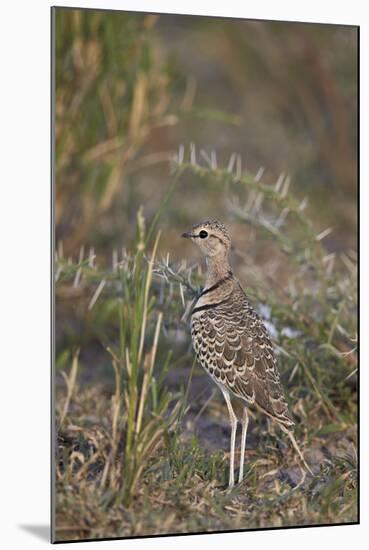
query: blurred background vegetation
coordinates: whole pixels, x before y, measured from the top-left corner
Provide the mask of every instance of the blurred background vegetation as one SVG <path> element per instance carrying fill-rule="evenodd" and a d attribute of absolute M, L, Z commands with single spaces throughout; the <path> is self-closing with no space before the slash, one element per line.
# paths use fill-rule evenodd
<path fill-rule="evenodd" d="M 63 241 L 65 254 L 72 254 L 85 242 L 101 250 L 119 246 L 133 235 L 136 209 L 143 204 L 147 218 L 153 217 L 168 184 L 168 157 L 181 143 L 215 150 L 224 163 L 233 151 L 241 153 L 244 167 L 255 174 L 262 165 L 265 169 L 264 180 L 273 182 L 282 172 L 291 177 L 296 195 L 310 197 L 310 214 L 317 224 L 333 225 L 334 233 L 327 240 L 330 251 L 356 247 L 357 175 L 357 32 L 353 27 L 231 20 L 200 17 L 59 9 L 56 21 L 56 238 Z M 203 216 L 205 206 L 207 215 L 224 217 L 223 198 L 216 192 L 209 194 L 209 188 L 200 188 L 190 180 L 184 180 L 167 213 L 164 243 L 175 252 L 178 232 Z"/>
<path fill-rule="evenodd" d="M 167 532 L 196 531 L 356 520 L 356 389 L 357 119 L 357 29 L 353 27 L 56 8 L 55 19 L 56 127 L 55 187 L 56 297 L 56 401 L 58 434 L 57 525 L 59 540 Z M 228 448 L 227 416 L 222 403 L 216 399 L 208 378 L 199 370 L 191 371 L 192 357 L 188 328 L 182 314 L 204 281 L 201 260 L 195 248 L 178 237 L 201 219 L 218 218 L 230 227 L 234 242 L 231 261 L 240 280 L 268 326 L 277 347 L 281 372 L 298 422 L 297 435 L 307 443 L 307 459 L 321 471 L 315 480 L 296 491 L 296 472 L 281 469 L 290 455 L 280 440 L 277 446 L 262 422 L 250 439 L 247 497 L 219 496 L 212 481 L 225 482 L 225 461 L 215 451 Z M 191 501 L 203 499 L 200 514 L 193 518 Z"/>

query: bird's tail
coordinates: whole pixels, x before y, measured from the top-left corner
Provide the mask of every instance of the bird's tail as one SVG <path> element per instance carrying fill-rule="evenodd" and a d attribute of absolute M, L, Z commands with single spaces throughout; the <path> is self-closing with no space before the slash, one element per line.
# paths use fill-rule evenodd
<path fill-rule="evenodd" d="M 294 448 L 307 471 L 312 475 L 314 475 L 312 471 L 308 465 L 297 443 L 292 431 L 286 430 L 286 432 L 291 441 Z"/>

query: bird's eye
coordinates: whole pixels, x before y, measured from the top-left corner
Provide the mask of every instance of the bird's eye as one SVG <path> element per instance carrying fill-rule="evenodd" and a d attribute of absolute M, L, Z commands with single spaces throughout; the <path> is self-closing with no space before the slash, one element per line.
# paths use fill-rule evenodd
<path fill-rule="evenodd" d="M 199 234 L 199 237 L 202 239 L 206 238 L 208 235 L 207 231 L 203 230 L 201 230 Z"/>

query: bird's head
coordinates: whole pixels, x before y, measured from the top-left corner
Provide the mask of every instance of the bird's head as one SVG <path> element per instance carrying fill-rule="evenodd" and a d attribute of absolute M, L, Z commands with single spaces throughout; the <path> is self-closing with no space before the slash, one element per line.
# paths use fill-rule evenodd
<path fill-rule="evenodd" d="M 231 242 L 229 233 L 226 227 L 220 222 L 216 220 L 208 220 L 193 226 L 191 231 L 182 234 L 182 237 L 190 239 L 197 244 L 206 257 L 212 257 L 220 255 L 226 256 L 230 248 Z"/>

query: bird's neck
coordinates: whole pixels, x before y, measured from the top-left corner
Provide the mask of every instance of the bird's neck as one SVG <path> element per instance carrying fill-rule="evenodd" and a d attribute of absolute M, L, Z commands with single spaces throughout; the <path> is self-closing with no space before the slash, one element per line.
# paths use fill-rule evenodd
<path fill-rule="evenodd" d="M 207 265 L 206 288 L 208 288 L 216 284 L 223 279 L 228 276 L 232 271 L 228 261 L 228 258 L 226 254 L 218 254 L 218 255 L 206 258 Z"/>

